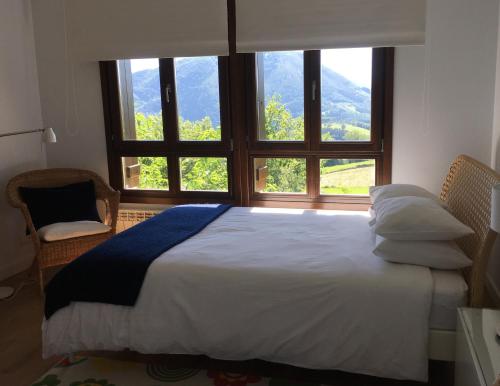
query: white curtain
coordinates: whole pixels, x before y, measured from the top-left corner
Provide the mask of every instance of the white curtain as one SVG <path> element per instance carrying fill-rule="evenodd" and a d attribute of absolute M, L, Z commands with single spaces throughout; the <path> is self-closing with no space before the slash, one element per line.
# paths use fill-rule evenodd
<path fill-rule="evenodd" d="M 237 52 L 250 52 L 284 50 L 302 50 L 328 48 L 397 46 L 402 45 L 422 45 L 425 39 L 425 0 L 236 0 Z"/>
<path fill-rule="evenodd" d="M 130 58 L 176 57 L 213 55 L 219 56 L 228 54 L 227 12 L 227 0 L 63 0 L 65 4 L 65 17 L 67 29 L 67 38 L 70 42 L 75 59 L 86 60 L 106 60 Z"/>

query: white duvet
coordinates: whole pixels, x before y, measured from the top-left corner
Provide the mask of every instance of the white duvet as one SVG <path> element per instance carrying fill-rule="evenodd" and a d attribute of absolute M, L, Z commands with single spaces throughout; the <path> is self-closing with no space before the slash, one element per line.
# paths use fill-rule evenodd
<path fill-rule="evenodd" d="M 78 302 L 60 310 L 43 323 L 43 357 L 86 350 L 121 350 L 126 348 L 143 353 L 204 354 L 217 359 L 243 360 L 256 358 L 316 369 L 335 369 L 384 377 L 425 381 L 427 377 L 428 322 L 432 297 L 432 278 L 429 268 L 388 263 L 372 254 L 374 239 L 368 225 L 369 215 L 360 212 L 307 211 L 253 208 L 232 208 L 197 235 L 161 255 L 149 268 L 138 301 L 134 307 Z"/>

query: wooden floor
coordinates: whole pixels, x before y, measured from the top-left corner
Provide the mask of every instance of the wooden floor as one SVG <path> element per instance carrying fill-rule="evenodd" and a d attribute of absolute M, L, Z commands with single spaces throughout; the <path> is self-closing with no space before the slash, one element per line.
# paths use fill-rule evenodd
<path fill-rule="evenodd" d="M 53 365 L 56 360 L 41 360 L 41 336 L 42 306 L 37 284 L 30 284 L 21 289 L 13 300 L 0 301 L 0 385 L 11 386 L 22 386 L 29 385 Z M 27 275 L 23 274 L 0 284 L 18 286 Z"/>
<path fill-rule="evenodd" d="M 31 384 L 54 364 L 57 358 L 49 360 L 41 360 L 41 333 L 42 307 L 36 284 L 30 284 L 23 288 L 13 300 L 0 301 L 0 386 L 26 386 Z M 312 383 L 320 383 L 338 386 L 402 386 L 423 385 L 422 383 L 381 379 L 372 377 L 349 374 L 336 371 L 317 371 L 301 369 L 290 366 L 274 364 L 256 360 L 241 362 L 220 361 L 201 356 L 151 356 L 147 360 L 156 361 L 165 361 L 176 366 L 224 370 L 234 372 L 252 373 L 264 376 L 278 377 L 288 379 L 292 383 L 296 381 Z M 430 362 L 430 379 L 428 385 L 437 386 L 453 386 L 453 365 L 449 363 L 437 362 Z M 118 359 L 129 360 L 132 358 L 140 361 L 142 358 L 134 358 L 134 354 L 101 354 Z M 22 275 L 0 284 L 17 286 L 27 275 Z"/>

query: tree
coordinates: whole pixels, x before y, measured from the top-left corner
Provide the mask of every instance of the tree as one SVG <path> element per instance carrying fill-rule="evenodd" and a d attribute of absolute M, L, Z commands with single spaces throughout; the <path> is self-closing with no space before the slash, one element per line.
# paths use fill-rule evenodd
<path fill-rule="evenodd" d="M 265 111 L 265 131 L 267 140 L 276 141 L 304 141 L 304 116 L 293 117 L 292 114 L 281 101 L 281 97 L 274 94 L 266 106 Z"/>
<path fill-rule="evenodd" d="M 179 136 L 180 140 L 185 141 L 221 141 L 221 126 L 214 128 L 211 120 L 208 116 L 198 121 L 192 122 L 188 120 L 179 119 Z"/>
<path fill-rule="evenodd" d="M 164 157 L 138 157 L 138 162 L 141 167 L 139 182 L 139 188 L 144 189 L 168 189 L 168 178 L 167 159 Z M 155 114 L 145 115 L 142 113 L 135 113 L 136 136 L 137 140 L 148 140 L 152 141 L 159 140 L 163 140 L 163 127 L 161 114 Z"/>
<path fill-rule="evenodd" d="M 305 159 L 297 158 L 267 158 L 266 165 L 268 169 L 268 174 L 264 191 L 267 192 L 305 192 L 306 188 L 306 164 Z M 291 113 L 281 101 L 281 99 L 278 95 L 274 95 L 267 104 L 265 110 L 265 131 L 267 140 L 276 141 L 304 141 L 304 120 L 303 116 L 293 117 Z"/>
<path fill-rule="evenodd" d="M 228 187 L 228 183 L 227 162 L 225 158 L 199 157 L 200 158 L 191 157 L 187 158 L 182 158 L 180 164 L 182 180 L 181 181 L 182 189 L 190 191 L 204 190 L 213 191 L 227 191 Z"/>
<path fill-rule="evenodd" d="M 201 157 L 187 157 L 181 159 L 180 163 L 183 189 L 188 190 L 227 190 L 227 161 L 223 158 Z M 166 157 L 137 157 L 141 168 L 139 183 L 139 189 L 168 189 L 168 169 Z M 201 120 L 193 122 L 179 118 L 179 135 L 181 140 L 190 141 L 215 141 L 221 138 L 221 127 L 214 128 L 209 117 L 205 117 Z M 163 126 L 161 113 L 146 115 L 142 113 L 135 113 L 137 140 L 163 140 Z"/>
<path fill-rule="evenodd" d="M 181 184 L 183 190 L 195 191 L 199 190 L 228 191 L 227 159 L 218 157 L 184 157 L 180 159 Z M 306 191 L 306 162 L 304 158 L 275 158 L 266 158 L 266 164 L 268 171 L 264 192 L 293 192 L 300 193 Z M 294 117 L 281 100 L 280 95 L 274 95 L 267 104 L 265 110 L 265 132 L 266 140 L 275 141 L 304 141 L 304 116 Z M 144 189 L 168 189 L 168 170 L 166 157 L 144 157 L 137 157 L 141 168 L 139 188 Z M 217 141 L 221 139 L 221 126 L 215 127 L 208 116 L 198 121 L 191 121 L 179 118 L 179 134 L 180 140 L 191 141 Z M 163 140 L 163 126 L 161 113 L 145 115 L 141 113 L 135 113 L 137 140 Z M 369 140 L 369 130 L 355 126 L 332 122 L 328 127 L 322 129 L 322 137 L 323 141 L 334 140 Z M 327 162 L 322 162 L 320 166 L 323 171 L 328 172 L 334 160 Z"/>

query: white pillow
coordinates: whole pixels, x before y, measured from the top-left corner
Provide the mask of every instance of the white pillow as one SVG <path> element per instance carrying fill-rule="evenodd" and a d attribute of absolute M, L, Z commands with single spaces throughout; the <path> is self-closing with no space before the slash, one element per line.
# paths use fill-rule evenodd
<path fill-rule="evenodd" d="M 373 205 L 385 199 L 390 198 L 408 196 L 424 197 L 432 199 L 436 201 L 440 206 L 446 207 L 443 201 L 442 201 L 436 196 L 430 192 L 423 188 L 415 185 L 407 184 L 388 184 L 390 185 L 374 186 L 370 187 L 369 190 L 370 198 Z"/>
<path fill-rule="evenodd" d="M 374 230 L 377 235 L 393 240 L 451 240 L 475 233 L 472 229 L 462 223 L 433 200 L 428 198 L 409 196 L 405 197 L 388 198 L 381 201 L 374 205 L 377 216 L 374 226 Z"/>
<path fill-rule="evenodd" d="M 376 221 L 376 213 L 372 205 L 368 210 L 368 213 L 370 217 L 370 220 L 369 225 L 372 226 Z"/>
<path fill-rule="evenodd" d="M 402 241 L 386 239 L 380 236 L 376 236 L 376 246 L 373 253 L 387 261 L 398 263 L 410 264 L 424 266 L 431 268 L 447 270 L 455 270 L 470 266 L 472 262 L 456 244 L 454 241 Z"/>

